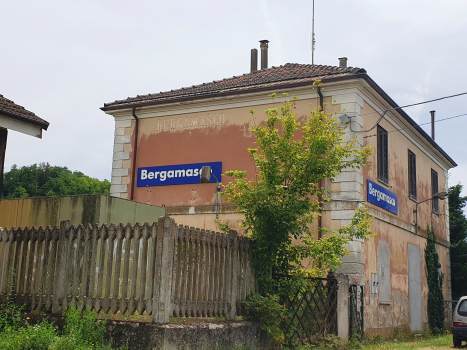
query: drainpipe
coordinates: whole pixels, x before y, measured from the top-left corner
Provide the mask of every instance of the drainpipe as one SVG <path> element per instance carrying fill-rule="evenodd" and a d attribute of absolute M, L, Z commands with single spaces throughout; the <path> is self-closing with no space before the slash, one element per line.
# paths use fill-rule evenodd
<path fill-rule="evenodd" d="M 135 120 L 135 128 L 134 133 L 135 137 L 133 147 L 132 157 L 132 161 L 133 173 L 131 178 L 130 187 L 131 192 L 130 193 L 129 200 L 134 200 L 135 185 L 137 176 L 136 156 L 137 156 L 138 134 L 139 123 L 139 119 L 136 115 L 135 110 L 136 112 L 136 107 L 133 107 L 132 114 Z"/>
<path fill-rule="evenodd" d="M 321 89 L 322 88 L 318 86 L 318 93 L 320 101 L 319 103 L 322 111 L 324 111 L 324 99 Z"/>

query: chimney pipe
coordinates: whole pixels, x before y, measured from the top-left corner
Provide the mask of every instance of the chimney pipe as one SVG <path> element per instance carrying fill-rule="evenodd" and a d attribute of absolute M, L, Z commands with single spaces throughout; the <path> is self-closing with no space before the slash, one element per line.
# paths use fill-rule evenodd
<path fill-rule="evenodd" d="M 347 57 L 341 57 L 343 58 L 339 58 L 339 67 L 344 68 L 348 67 L 347 66 L 347 59 L 348 61 Z"/>
<path fill-rule="evenodd" d="M 258 50 L 256 49 L 252 49 L 251 52 L 251 68 L 250 72 L 253 72 L 258 70 L 258 64 L 257 66 L 258 56 Z"/>
<path fill-rule="evenodd" d="M 268 68 L 268 45 L 269 41 L 267 40 L 260 40 L 261 58 L 261 70 L 264 69 Z"/>
<path fill-rule="evenodd" d="M 433 110 L 434 111 L 430 111 L 431 117 L 431 134 L 432 140 L 435 140 L 435 125 L 434 127 L 435 119 L 435 111 Z"/>

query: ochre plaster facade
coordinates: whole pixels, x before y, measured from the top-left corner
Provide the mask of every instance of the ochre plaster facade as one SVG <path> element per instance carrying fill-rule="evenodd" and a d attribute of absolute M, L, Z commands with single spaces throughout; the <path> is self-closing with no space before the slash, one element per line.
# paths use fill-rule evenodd
<path fill-rule="evenodd" d="M 420 229 L 417 235 L 414 225 L 415 217 L 415 202 L 408 197 L 408 149 L 417 155 L 417 199 L 421 201 L 431 197 L 431 169 L 437 170 L 439 178 L 439 191 L 447 190 L 447 171 L 454 165 L 413 128 L 397 112 L 391 111 L 379 124 L 389 132 L 389 186 L 377 181 L 376 137 L 371 137 L 377 131 L 356 134 L 359 147 L 372 146 L 374 150 L 370 166 L 344 171 L 328 184 L 332 190 L 331 201 L 325 204 L 321 221 L 323 227 L 337 229 L 350 223 L 355 209 L 367 200 L 366 187 L 367 179 L 378 183 L 399 196 L 398 216 L 368 202 L 369 213 L 374 217 L 373 230 L 377 236 L 365 242 L 355 241 L 348 245 L 349 253 L 339 271 L 347 275 L 351 284 L 365 285 L 365 328 L 367 332 L 389 334 L 396 328 L 410 330 L 409 299 L 408 246 L 412 245 L 420 248 L 422 303 L 422 324 L 427 322 L 426 302 L 427 292 L 424 258 L 427 224 L 432 225 L 438 238 L 437 248 L 444 274 L 444 298 L 451 299 L 450 281 L 448 220 L 447 202 L 439 201 L 439 212 L 444 215 L 433 215 L 430 202 L 420 204 L 418 221 Z M 215 221 L 215 183 L 148 187 L 136 187 L 133 177 L 137 168 L 142 167 L 222 161 L 222 172 L 230 170 L 246 170 L 251 178 L 255 171 L 246 149 L 255 146 L 251 128 L 265 119 L 265 110 L 273 106 L 267 92 L 206 99 L 195 99 L 189 102 L 160 104 L 156 106 L 138 107 L 134 111 L 139 120 L 138 135 L 135 135 L 135 121 L 130 108 L 107 112 L 115 117 L 116 125 L 111 195 L 165 207 L 168 214 L 181 224 L 213 230 L 218 230 Z M 385 99 L 362 79 L 325 84 L 324 96 L 325 112 L 350 115 L 353 130 L 365 130 L 374 126 L 381 113 L 390 107 Z M 278 96 L 285 92 L 299 97 L 296 114 L 301 116 L 309 115 L 312 109 L 319 105 L 319 98 L 312 86 L 308 86 L 281 91 L 275 90 Z M 236 224 L 242 217 L 233 206 L 220 198 L 220 219 Z M 391 289 L 384 291 L 386 300 L 381 300 L 382 291 L 371 293 L 371 274 L 378 274 Z M 348 138 L 355 135 L 347 123 L 345 131 Z M 137 140 L 137 153 L 135 158 L 133 152 L 136 136 Z M 252 109 L 256 111 L 254 117 L 248 112 Z M 230 181 L 224 176 L 222 182 Z M 412 324 L 412 330 L 419 328 Z"/>

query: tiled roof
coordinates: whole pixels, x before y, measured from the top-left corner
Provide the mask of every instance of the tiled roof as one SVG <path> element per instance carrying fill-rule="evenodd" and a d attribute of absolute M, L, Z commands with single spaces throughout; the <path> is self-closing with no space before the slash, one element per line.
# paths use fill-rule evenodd
<path fill-rule="evenodd" d="M 17 119 L 27 123 L 33 124 L 41 127 L 42 129 L 47 130 L 49 123 L 35 115 L 34 113 L 27 110 L 23 107 L 14 103 L 14 102 L 6 98 L 0 94 L 0 115 L 2 114 L 7 116 L 11 118 Z"/>
<path fill-rule="evenodd" d="M 112 109 L 134 107 L 142 104 L 147 105 L 152 103 L 171 102 L 179 99 L 192 98 L 200 98 L 215 94 L 216 95 L 243 92 L 248 92 L 254 90 L 272 88 L 295 83 L 311 83 L 315 80 L 320 79 L 337 78 L 351 76 L 359 74 L 366 74 L 365 70 L 360 68 L 346 67 L 346 68 L 331 66 L 304 64 L 293 64 L 289 63 L 282 66 L 265 69 L 234 77 L 170 91 L 133 97 L 104 104 L 103 110 Z"/>

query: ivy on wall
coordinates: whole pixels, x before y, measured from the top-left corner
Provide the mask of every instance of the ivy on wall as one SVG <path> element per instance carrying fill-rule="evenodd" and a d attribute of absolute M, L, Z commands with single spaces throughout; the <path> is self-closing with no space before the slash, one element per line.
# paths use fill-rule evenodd
<path fill-rule="evenodd" d="M 432 332 L 437 333 L 444 328 L 444 311 L 443 284 L 444 274 L 439 270 L 441 266 L 438 254 L 435 247 L 436 241 L 436 237 L 433 231 L 427 225 L 427 232 L 428 236 L 427 241 L 427 245 L 425 251 L 425 257 L 427 277 L 428 286 L 429 290 L 428 295 L 428 302 L 427 306 L 428 314 L 429 327 Z"/>

